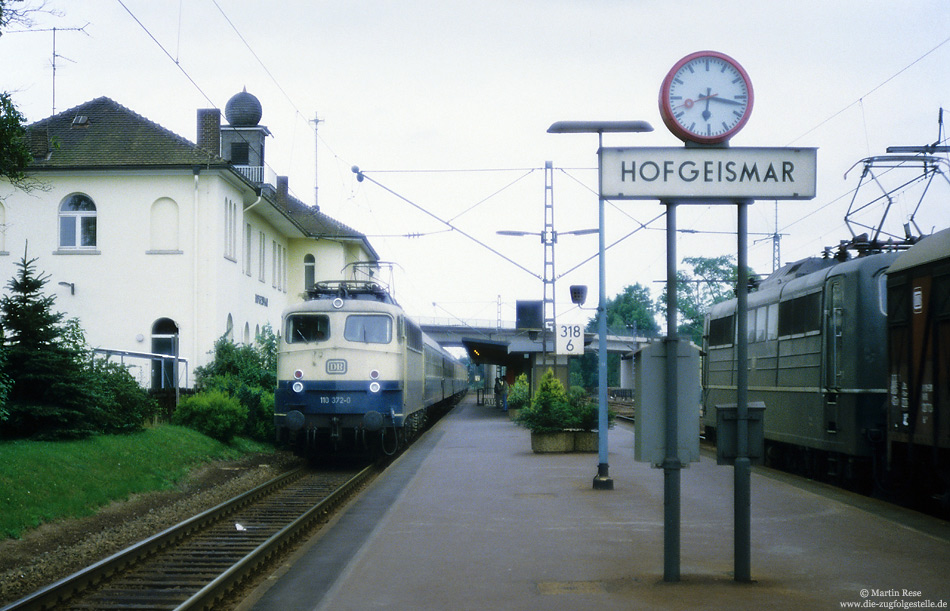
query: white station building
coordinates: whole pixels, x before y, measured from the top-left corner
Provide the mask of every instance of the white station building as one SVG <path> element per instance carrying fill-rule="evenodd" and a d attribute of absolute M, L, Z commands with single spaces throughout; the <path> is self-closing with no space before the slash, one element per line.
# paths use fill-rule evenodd
<path fill-rule="evenodd" d="M 214 342 L 223 335 L 238 343 L 251 343 L 265 323 L 279 334 L 282 309 L 302 299 L 306 287 L 321 279 L 348 279 L 378 263 L 378 256 L 366 237 L 289 195 L 287 177 L 278 177 L 271 185 L 265 176 L 264 145 L 270 131 L 259 123 L 263 112 L 258 99 L 245 91 L 233 96 L 225 106 L 226 126 L 218 109 L 197 110 L 197 145 L 104 96 L 27 126 L 34 161 L 27 171 L 40 187 L 25 191 L 0 183 L 0 288 L 5 294 L 22 258 L 35 259 L 36 272 L 50 276 L 43 292 L 56 298 L 54 309 L 79 320 L 90 346 L 122 359 L 148 388 L 171 388 L 180 387 L 192 386 L 194 368 L 209 363 Z"/>

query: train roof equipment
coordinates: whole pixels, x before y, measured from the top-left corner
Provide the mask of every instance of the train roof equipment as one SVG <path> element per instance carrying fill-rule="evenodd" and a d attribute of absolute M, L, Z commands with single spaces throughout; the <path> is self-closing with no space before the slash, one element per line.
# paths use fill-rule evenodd
<path fill-rule="evenodd" d="M 845 178 L 855 167 L 862 166 L 862 172 L 844 220 L 852 236 L 851 241 L 842 241 L 835 256 L 841 261 L 848 257 L 847 250 L 854 250 L 860 256 L 882 252 L 908 249 L 926 235 L 917 225 L 915 217 L 935 178 L 939 175 L 946 183 L 950 184 L 947 172 L 950 168 L 950 161 L 946 156 L 950 151 L 950 146 L 941 145 L 943 129 L 943 109 L 940 109 L 938 120 L 938 138 L 934 144 L 919 146 L 894 146 L 886 148 L 886 154 L 867 157 L 854 164 L 845 174 Z M 910 214 L 901 227 L 902 235 L 887 225 L 888 216 L 900 196 L 910 195 L 910 189 L 919 184 L 919 194 Z M 863 204 L 858 204 L 858 192 L 864 193 L 863 186 L 875 184 L 881 193 Z M 876 205 L 884 205 L 880 217 L 873 225 L 858 218 Z M 884 186 L 884 176 L 897 171 L 905 172 L 892 175 L 898 177 L 896 186 Z M 907 170 L 914 171 L 908 178 Z M 826 249 L 826 256 L 830 255 L 830 249 Z"/>
<path fill-rule="evenodd" d="M 344 299 L 377 301 L 389 304 L 397 305 L 387 289 L 377 282 L 360 280 L 334 280 L 316 282 L 307 292 L 307 300 L 334 299 Z"/>

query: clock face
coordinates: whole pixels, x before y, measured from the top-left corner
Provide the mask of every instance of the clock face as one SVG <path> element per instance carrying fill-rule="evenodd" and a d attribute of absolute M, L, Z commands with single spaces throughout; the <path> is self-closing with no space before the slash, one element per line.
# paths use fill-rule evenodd
<path fill-rule="evenodd" d="M 659 102 L 661 114 L 664 122 L 674 135 L 683 140 L 704 144 L 718 144 L 726 141 L 742 128 L 748 119 L 753 105 L 753 90 L 748 75 L 740 65 L 728 56 L 714 51 L 701 51 L 683 58 L 670 70 L 662 84 Z"/>

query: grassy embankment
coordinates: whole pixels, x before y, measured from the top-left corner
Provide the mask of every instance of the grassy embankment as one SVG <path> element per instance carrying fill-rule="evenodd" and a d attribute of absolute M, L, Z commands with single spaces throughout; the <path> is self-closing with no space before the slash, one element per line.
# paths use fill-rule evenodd
<path fill-rule="evenodd" d="M 231 445 L 226 445 L 186 428 L 163 424 L 131 435 L 97 436 L 86 440 L 60 442 L 12 441 L 0 443 L 0 538 L 18 538 L 24 531 L 58 519 L 91 515 L 99 508 L 115 500 L 122 500 L 135 493 L 171 488 L 187 474 L 190 468 L 208 461 L 237 458 L 247 453 L 272 451 L 272 446 L 235 438 Z"/>

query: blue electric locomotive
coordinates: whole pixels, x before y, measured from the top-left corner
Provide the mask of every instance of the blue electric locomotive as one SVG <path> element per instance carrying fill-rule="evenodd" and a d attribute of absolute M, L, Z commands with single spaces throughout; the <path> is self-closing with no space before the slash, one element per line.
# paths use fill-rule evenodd
<path fill-rule="evenodd" d="M 455 403 L 468 389 L 467 369 L 421 331 L 420 327 L 409 319 L 384 287 L 372 281 L 332 281 L 315 283 L 304 302 L 288 308 L 283 314 L 282 338 L 278 358 L 278 385 L 275 397 L 275 423 L 279 442 L 290 443 L 298 454 L 313 457 L 347 452 L 392 454 L 425 426 L 430 410 Z"/>

